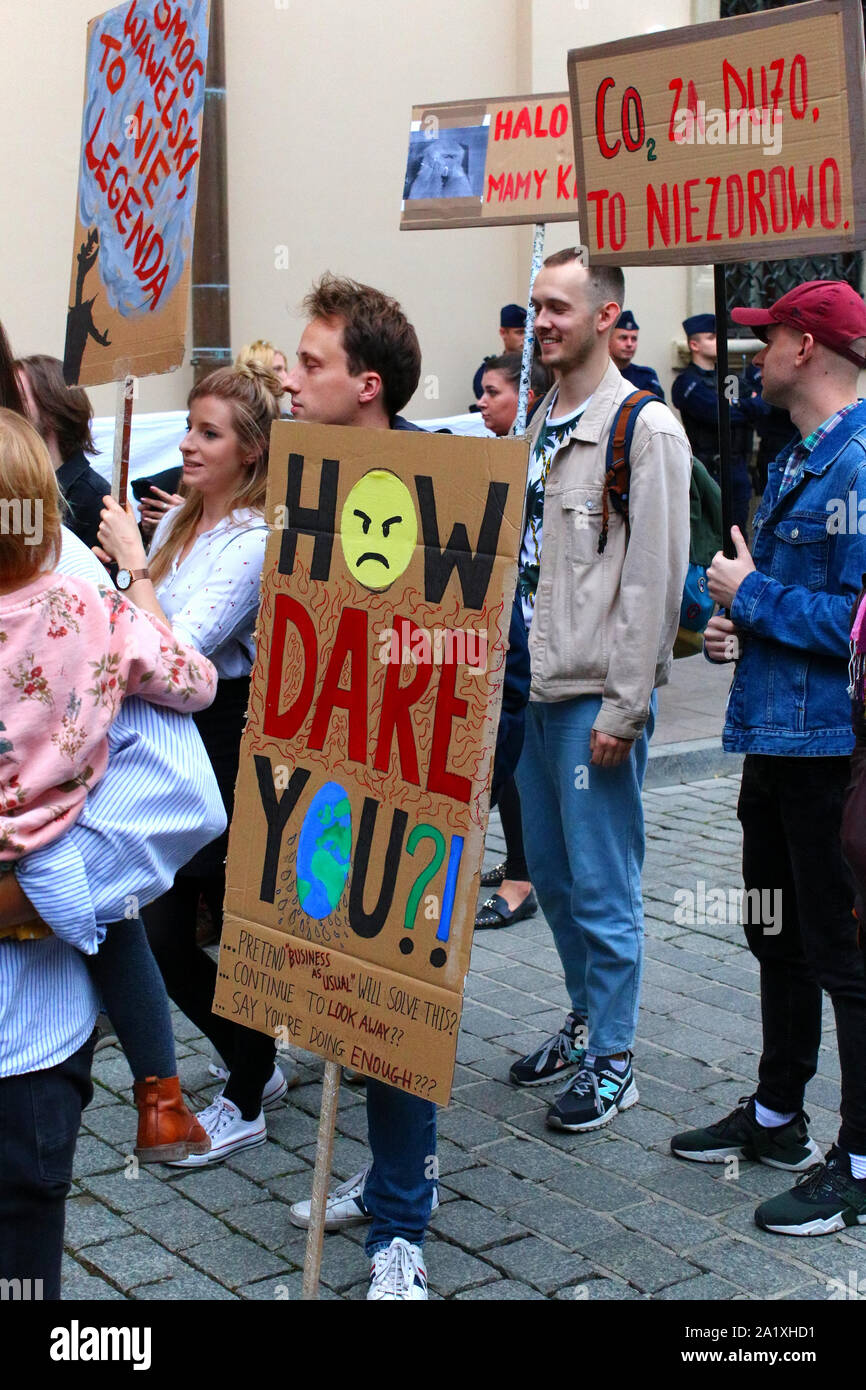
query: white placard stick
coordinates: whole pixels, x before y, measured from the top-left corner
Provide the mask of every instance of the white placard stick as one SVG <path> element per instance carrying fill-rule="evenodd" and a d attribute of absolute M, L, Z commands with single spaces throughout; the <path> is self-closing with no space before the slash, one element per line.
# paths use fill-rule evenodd
<path fill-rule="evenodd" d="M 534 346 L 534 331 L 535 313 L 532 301 L 532 295 L 535 279 L 542 262 L 545 236 L 545 224 L 541 223 L 535 225 L 527 314 L 525 328 L 517 414 L 513 431 L 516 438 L 525 434 Z"/>

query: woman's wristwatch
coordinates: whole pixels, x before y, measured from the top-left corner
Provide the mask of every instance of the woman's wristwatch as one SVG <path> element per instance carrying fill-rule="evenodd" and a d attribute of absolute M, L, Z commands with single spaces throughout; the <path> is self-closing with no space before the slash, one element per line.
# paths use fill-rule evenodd
<path fill-rule="evenodd" d="M 125 591 L 136 581 L 150 578 L 149 568 L 145 568 L 136 570 L 131 570 L 124 568 L 120 568 L 117 573 L 116 580 L 116 585 L 119 590 Z"/>

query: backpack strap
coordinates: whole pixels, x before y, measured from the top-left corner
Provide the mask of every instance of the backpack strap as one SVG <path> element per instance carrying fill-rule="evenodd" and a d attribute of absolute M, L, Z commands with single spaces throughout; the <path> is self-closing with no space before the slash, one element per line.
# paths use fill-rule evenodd
<path fill-rule="evenodd" d="M 602 498 L 602 526 L 598 544 L 598 553 L 603 554 L 607 541 L 610 503 L 625 520 L 627 527 L 630 483 L 630 447 L 637 417 L 644 407 L 658 398 L 652 391 L 639 390 L 632 393 L 621 402 L 608 438 L 605 463 L 605 476 Z"/>

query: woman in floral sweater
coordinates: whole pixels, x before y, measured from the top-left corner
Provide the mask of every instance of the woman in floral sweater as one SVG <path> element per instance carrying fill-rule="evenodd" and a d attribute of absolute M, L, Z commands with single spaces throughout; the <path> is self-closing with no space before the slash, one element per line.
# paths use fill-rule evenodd
<path fill-rule="evenodd" d="M 180 443 L 186 498 L 181 505 L 166 509 L 146 557 L 132 516 L 107 498 L 98 535 L 103 559 L 113 558 L 136 578 L 129 592 L 136 605 L 167 620 L 176 634 L 210 656 L 220 677 L 215 703 L 195 720 L 220 786 L 227 817 L 231 821 L 241 739 L 249 697 L 261 576 L 268 533 L 264 512 L 271 426 L 279 417 L 280 383 L 262 364 L 254 361 L 216 370 L 197 384 L 189 395 L 188 429 Z M 276 1064 L 275 1038 L 212 1013 L 218 965 L 196 942 L 197 905 L 203 896 L 218 927 L 222 922 L 227 835 L 202 849 L 178 874 L 172 887 L 143 911 L 148 938 L 173 1001 L 212 1044 L 222 1063 L 210 1069 L 226 1080 L 225 1087 L 198 1117 L 211 1139 L 209 1153 L 180 1160 L 178 1166 L 192 1168 L 223 1161 L 232 1154 L 267 1141 L 265 1112 L 279 1105 L 290 1083 Z"/>
<path fill-rule="evenodd" d="M 165 623 L 132 607 L 114 590 L 53 573 L 62 545 L 59 496 L 48 451 L 32 426 L 17 413 L 0 408 L 0 492 L 7 508 L 0 547 L 0 778 L 0 871 L 10 871 L 19 859 L 57 839 L 77 819 L 89 790 L 98 783 L 107 768 L 107 732 L 126 694 L 177 710 L 199 711 L 211 704 L 217 687 L 214 666 L 193 647 L 180 643 Z M 131 1019 L 132 1035 L 123 1028 L 119 1034 L 136 1078 L 136 1096 L 141 1108 L 148 1079 L 169 1082 L 172 1143 L 158 1143 L 141 1123 L 137 1156 L 150 1160 L 207 1152 L 210 1140 L 181 1102 L 166 995 L 155 969 L 148 980 L 136 980 L 135 1009 L 117 1008 L 117 1019 Z M 123 953 L 110 952 L 101 960 L 97 955 L 94 973 L 108 1011 L 117 990 L 130 1002 Z M 0 936 L 34 942 L 49 930 L 38 927 L 5 929 Z"/>

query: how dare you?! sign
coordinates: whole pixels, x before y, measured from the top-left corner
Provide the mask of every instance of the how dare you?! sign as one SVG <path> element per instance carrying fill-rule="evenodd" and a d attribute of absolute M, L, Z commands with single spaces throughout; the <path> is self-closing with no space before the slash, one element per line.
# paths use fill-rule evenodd
<path fill-rule="evenodd" d="M 464 980 L 468 968 L 511 615 L 527 462 L 526 442 L 290 423 L 273 426 L 266 512 L 273 528 L 266 555 L 247 728 L 243 738 L 227 866 L 226 909 L 214 1012 L 417 1095 L 445 1105 L 450 1095 Z"/>

